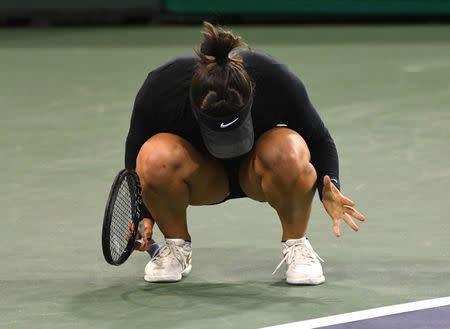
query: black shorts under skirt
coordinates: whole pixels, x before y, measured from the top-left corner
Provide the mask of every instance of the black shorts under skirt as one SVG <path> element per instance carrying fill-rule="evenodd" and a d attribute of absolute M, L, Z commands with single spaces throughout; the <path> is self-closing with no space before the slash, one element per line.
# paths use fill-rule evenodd
<path fill-rule="evenodd" d="M 229 184 L 229 195 L 223 200 L 214 204 L 222 203 L 228 200 L 233 199 L 242 198 L 247 196 L 242 189 L 239 183 L 239 173 L 240 167 L 245 156 L 241 156 L 229 159 L 222 159 L 220 162 L 224 169 L 228 178 Z"/>

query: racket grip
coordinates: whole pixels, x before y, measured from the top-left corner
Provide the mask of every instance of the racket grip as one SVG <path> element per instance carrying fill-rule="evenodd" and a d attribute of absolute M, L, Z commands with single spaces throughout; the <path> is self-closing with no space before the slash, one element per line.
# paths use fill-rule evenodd
<path fill-rule="evenodd" d="M 156 243 L 157 242 L 153 243 L 147 251 L 149 253 L 150 257 L 154 257 L 154 256 L 159 249 L 160 248 L 158 244 Z"/>

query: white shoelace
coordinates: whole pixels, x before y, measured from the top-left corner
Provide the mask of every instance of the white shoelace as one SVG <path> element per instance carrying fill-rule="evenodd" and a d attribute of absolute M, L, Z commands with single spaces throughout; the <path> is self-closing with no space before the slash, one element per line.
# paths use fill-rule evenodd
<path fill-rule="evenodd" d="M 297 256 L 301 257 L 306 260 L 304 263 L 309 264 L 316 262 L 316 258 L 317 259 L 324 263 L 324 260 L 311 248 L 302 243 L 298 243 L 284 249 L 284 253 L 285 255 L 272 274 L 273 276 L 283 264 L 285 262 L 288 264 L 290 264 L 295 260 Z"/>
<path fill-rule="evenodd" d="M 176 245 L 171 243 L 166 243 L 158 248 L 154 255 L 152 259 L 152 262 L 154 262 L 160 265 L 164 263 L 164 260 L 167 260 L 167 256 L 171 256 L 179 261 L 178 257 L 176 257 L 176 252 L 179 252 Z"/>

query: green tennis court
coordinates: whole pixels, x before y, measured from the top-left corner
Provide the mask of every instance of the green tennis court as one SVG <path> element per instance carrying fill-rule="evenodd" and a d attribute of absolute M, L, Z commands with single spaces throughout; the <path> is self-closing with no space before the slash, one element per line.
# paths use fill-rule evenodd
<path fill-rule="evenodd" d="M 199 27 L 178 27 L 27 29 L 0 29 L 0 141 L 1 157 L 0 214 L 2 225 L 0 232 L 0 328 L 204 328 L 255 328 L 431 298 L 450 296 L 450 232 L 448 209 L 450 198 L 450 26 L 417 25 L 413 26 L 296 26 L 232 27 L 254 47 L 264 49 L 289 66 L 305 83 L 312 99 L 335 140 L 340 156 L 343 191 L 357 202 L 357 208 L 368 217 L 357 234 L 345 228 L 339 240 L 332 234 L 331 221 L 316 199 L 308 235 L 315 249 L 325 261 L 326 284 L 315 287 L 292 287 L 283 283 L 283 271 L 270 275 L 281 258 L 280 227 L 275 213 L 269 206 L 246 199 L 236 200 L 215 206 L 189 208 L 190 230 L 193 237 L 193 269 L 189 277 L 177 284 L 147 284 L 142 277 L 148 255 L 134 253 L 125 265 L 111 267 L 102 259 L 100 235 L 104 205 L 113 177 L 123 165 L 124 144 L 134 96 L 150 69 L 181 53 L 191 52 L 200 39 Z"/>

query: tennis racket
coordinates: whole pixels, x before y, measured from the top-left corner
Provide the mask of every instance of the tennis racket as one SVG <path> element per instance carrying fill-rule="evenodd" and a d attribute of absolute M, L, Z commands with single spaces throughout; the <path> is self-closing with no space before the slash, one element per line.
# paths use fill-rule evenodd
<path fill-rule="evenodd" d="M 142 210 L 143 204 L 141 196 L 141 189 L 138 175 L 132 170 L 123 169 L 117 175 L 113 182 L 107 202 L 104 215 L 102 231 L 102 248 L 104 257 L 107 262 L 112 265 L 121 265 L 127 260 L 140 241 L 135 239 L 138 235 L 139 239 L 142 236 L 139 231 L 139 223 L 142 219 Z M 149 251 L 151 257 L 157 249 L 157 244 L 153 244 Z"/>

